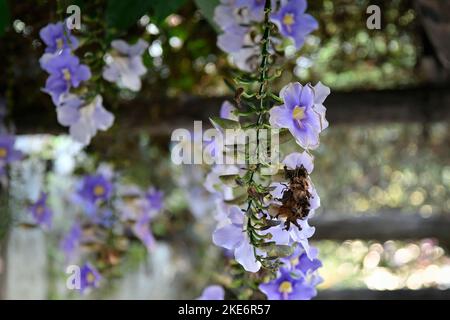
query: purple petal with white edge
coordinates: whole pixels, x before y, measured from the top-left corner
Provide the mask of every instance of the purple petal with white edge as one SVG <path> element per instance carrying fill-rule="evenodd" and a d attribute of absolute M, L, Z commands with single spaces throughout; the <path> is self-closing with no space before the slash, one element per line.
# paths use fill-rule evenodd
<path fill-rule="evenodd" d="M 111 47 L 113 48 L 123 55 L 128 55 L 130 50 L 130 47 L 126 41 L 118 39 L 120 40 L 113 40 L 111 43 Z"/>
<path fill-rule="evenodd" d="M 288 3 L 290 4 L 296 9 L 296 13 L 300 15 L 301 14 L 302 14 L 306 11 L 307 7 L 307 1 L 305 0 L 295 0 Z"/>
<path fill-rule="evenodd" d="M 142 39 L 139 39 L 136 43 L 130 46 L 129 49 L 128 54 L 131 56 L 141 56 L 149 46 L 148 42 Z"/>
<path fill-rule="evenodd" d="M 223 288 L 221 286 L 217 285 L 211 285 L 204 289 L 203 293 L 202 294 L 197 300 L 224 300 L 225 292 Z"/>
<path fill-rule="evenodd" d="M 290 169 L 292 170 L 303 165 L 309 174 L 311 174 L 314 168 L 314 162 L 313 164 L 314 158 L 307 152 L 305 151 L 301 153 L 295 152 L 290 154 L 286 156 L 284 160 L 282 161 L 284 165 L 285 165 Z"/>
<path fill-rule="evenodd" d="M 251 272 L 256 272 L 260 270 L 261 266 L 260 262 L 257 261 L 255 256 L 254 253 L 254 247 L 252 246 L 247 238 L 245 238 L 241 243 L 235 250 L 235 253 L 234 251 L 236 261 L 242 265 L 246 271 Z"/>
<path fill-rule="evenodd" d="M 286 107 L 291 110 L 295 108 L 296 106 L 300 106 L 300 97 L 302 92 L 303 86 L 298 82 L 293 82 L 295 83 L 290 83 L 281 89 L 280 94 L 280 96 L 284 101 Z M 290 114 L 291 119 L 292 118 L 292 114 Z"/>
<path fill-rule="evenodd" d="M 141 56 L 137 56 L 129 58 L 129 66 L 130 72 L 131 72 L 138 76 L 143 76 L 147 71 L 147 69 L 143 63 L 142 58 Z"/>
<path fill-rule="evenodd" d="M 102 74 L 102 77 L 106 80 L 110 82 L 116 82 L 119 80 L 120 76 L 120 72 L 116 64 L 113 62 L 106 66 L 105 67 Z"/>
<path fill-rule="evenodd" d="M 300 97 L 299 102 L 299 106 L 306 107 L 312 106 L 314 103 L 314 91 L 308 86 L 303 86 Z"/>
<path fill-rule="evenodd" d="M 234 9 L 232 6 L 224 5 L 217 5 L 214 11 L 214 20 L 219 27 L 223 30 L 225 30 L 230 27 L 234 25 L 236 22 L 234 18 Z"/>
<path fill-rule="evenodd" d="M 224 101 L 222 104 L 220 111 L 220 117 L 223 118 L 231 120 L 236 120 L 236 121 L 240 118 L 233 113 L 236 109 L 234 105 L 228 101 Z"/>
<path fill-rule="evenodd" d="M 309 300 L 313 298 L 317 293 L 316 289 L 312 286 L 306 284 L 298 283 L 291 294 L 289 294 L 289 300 Z"/>
<path fill-rule="evenodd" d="M 315 30 L 319 27 L 317 20 L 315 18 L 308 14 L 303 14 L 300 19 L 299 23 L 299 27 L 298 29 L 301 34 L 304 35 L 308 34 Z"/>
<path fill-rule="evenodd" d="M 307 123 L 304 123 L 302 129 L 299 129 L 298 126 L 294 126 L 290 128 L 289 129 L 292 134 L 296 139 L 296 143 L 299 145 L 304 149 L 314 149 L 318 147 L 319 145 L 319 132 L 317 131 Z"/>
<path fill-rule="evenodd" d="M 141 87 L 141 81 L 140 77 L 136 74 L 132 73 L 128 69 L 127 72 L 122 72 L 121 74 L 119 86 L 130 89 L 132 91 L 136 91 L 134 92 L 140 91 Z"/>
<path fill-rule="evenodd" d="M 272 127 L 277 128 L 288 128 L 293 125 L 292 124 L 292 111 L 285 107 L 285 105 L 282 105 L 277 107 L 273 107 L 270 111 L 270 116 L 269 121 Z"/>
<path fill-rule="evenodd" d="M 326 129 L 329 125 L 329 124 L 326 118 L 326 109 L 323 103 L 328 95 L 330 94 L 330 89 L 322 84 L 321 82 L 318 82 L 314 88 L 313 87 L 315 94 L 314 107 L 314 111 L 318 114 L 320 118 L 321 130 L 322 130 Z"/>
<path fill-rule="evenodd" d="M 79 84 L 83 81 L 87 81 L 91 76 L 91 72 L 88 66 L 84 65 L 80 65 L 76 70 L 73 76 L 72 77 L 72 84 L 75 88 L 79 86 Z"/>
<path fill-rule="evenodd" d="M 314 92 L 314 103 L 317 104 L 322 104 L 330 93 L 330 88 L 324 85 L 319 81 L 313 88 Z"/>
<path fill-rule="evenodd" d="M 240 207 L 236 206 L 233 206 L 229 208 L 229 218 L 232 223 L 236 225 L 240 225 L 242 226 L 244 222 L 244 214 Z"/>
<path fill-rule="evenodd" d="M 95 124 L 97 129 L 102 130 L 104 131 L 109 129 L 112 125 L 114 121 L 114 117 L 112 113 L 108 112 L 103 106 L 101 97 L 100 96 L 97 102 L 93 115 L 93 120 Z"/>
<path fill-rule="evenodd" d="M 78 109 L 79 108 L 75 108 L 68 106 L 59 106 L 61 107 L 57 107 L 57 118 L 59 123 L 64 126 L 70 126 L 74 124 L 79 121 L 80 117 L 80 113 Z"/>
<path fill-rule="evenodd" d="M 264 283 L 263 283 L 259 285 L 259 289 L 266 295 L 268 300 L 280 300 L 281 298 L 281 296 L 279 290 L 279 286 L 280 284 L 276 281 L 270 281 L 272 282 Z"/>
<path fill-rule="evenodd" d="M 230 224 L 220 228 L 216 229 L 213 234 L 213 243 L 216 245 L 230 250 L 235 248 L 240 242 L 245 241 L 244 237 L 244 233 L 242 227 L 240 227 Z"/>
<path fill-rule="evenodd" d="M 269 240 L 274 242 L 278 245 L 288 245 L 290 242 L 290 234 L 288 231 L 284 230 L 284 228 L 283 224 L 278 225 L 267 230 L 259 232 L 263 235 L 270 233 L 273 237 Z"/>
<path fill-rule="evenodd" d="M 311 195 L 310 202 L 310 209 L 312 212 L 320 207 L 320 198 L 318 194 L 316 189 L 311 181 L 310 180 L 310 185 L 309 190 Z M 312 215 L 308 216 L 310 217 L 314 216 Z"/>
<path fill-rule="evenodd" d="M 309 241 L 306 239 L 301 239 L 300 241 L 296 241 L 301 244 L 304 249 L 307 256 L 311 261 L 313 259 L 311 251 L 311 246 L 310 248 Z"/>
<path fill-rule="evenodd" d="M 84 145 L 88 145 L 93 135 L 95 135 L 96 131 L 92 126 L 87 120 L 86 118 L 81 117 L 78 122 L 72 125 L 71 126 L 69 130 L 71 137 L 75 140 L 79 142 Z"/>

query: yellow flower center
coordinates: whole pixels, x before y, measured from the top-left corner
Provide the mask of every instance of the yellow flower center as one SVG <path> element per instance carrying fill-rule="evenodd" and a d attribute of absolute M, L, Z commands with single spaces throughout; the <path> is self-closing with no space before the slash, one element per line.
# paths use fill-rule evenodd
<path fill-rule="evenodd" d="M 280 284 L 279 289 L 280 292 L 283 293 L 287 294 L 292 292 L 293 290 L 292 285 L 289 281 L 285 281 Z"/>
<path fill-rule="evenodd" d="M 6 158 L 8 154 L 8 150 L 6 148 L 2 147 L 0 147 L 0 158 Z"/>
<path fill-rule="evenodd" d="M 285 25 L 289 32 L 292 32 L 292 26 L 295 22 L 294 14 L 288 13 L 284 15 L 283 20 L 283 24 Z"/>
<path fill-rule="evenodd" d="M 95 280 L 95 275 L 91 272 L 90 271 L 87 275 L 87 282 L 89 283 L 93 283 Z"/>
<path fill-rule="evenodd" d="M 63 69 L 62 72 L 63 72 L 63 76 L 66 81 L 70 81 L 71 79 L 71 75 L 69 70 L 67 69 Z"/>
<path fill-rule="evenodd" d="M 64 44 L 63 40 L 62 38 L 58 38 L 56 41 L 56 44 L 58 49 L 62 49 Z"/>
<path fill-rule="evenodd" d="M 305 107 L 296 106 L 293 110 L 292 115 L 294 119 L 299 121 L 303 119 L 305 116 Z"/>
<path fill-rule="evenodd" d="M 105 193 L 105 188 L 102 186 L 101 185 L 97 185 L 96 187 L 95 185 L 94 191 L 94 195 L 97 196 L 103 196 Z"/>
<path fill-rule="evenodd" d="M 36 212 L 37 216 L 39 216 L 43 215 L 43 214 L 45 210 L 45 208 L 41 205 L 40 205 L 36 208 Z"/>
<path fill-rule="evenodd" d="M 297 266 L 299 262 L 299 258 L 298 257 L 296 258 L 291 259 L 291 261 L 290 261 L 293 267 Z"/>

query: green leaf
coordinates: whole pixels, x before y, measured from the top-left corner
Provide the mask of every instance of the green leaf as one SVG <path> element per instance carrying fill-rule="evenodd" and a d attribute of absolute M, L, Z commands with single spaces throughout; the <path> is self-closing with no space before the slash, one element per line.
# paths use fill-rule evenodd
<path fill-rule="evenodd" d="M 215 30 L 215 31 L 219 33 L 221 31 L 220 30 L 219 26 L 215 23 L 214 18 L 214 12 L 215 8 L 219 5 L 220 1 L 221 0 L 195 0 L 195 2 L 201 13 L 210 24 Z"/>
<path fill-rule="evenodd" d="M 223 118 L 217 117 L 213 117 L 209 119 L 211 120 L 210 121 L 215 128 L 219 131 L 224 132 L 224 130 L 229 129 L 240 129 L 241 127 L 240 123 L 237 121 L 235 121 Z"/>
<path fill-rule="evenodd" d="M 277 245 L 273 242 L 271 242 L 266 245 L 260 247 L 261 249 L 267 252 L 269 258 L 270 257 L 285 257 L 289 256 L 293 254 L 294 248 L 293 246 L 283 245 Z"/>
<path fill-rule="evenodd" d="M 240 175 L 234 174 L 230 175 L 223 175 L 219 176 L 219 178 L 221 181 L 223 183 L 228 186 L 233 187 L 239 186 L 238 185 L 236 179 L 240 177 L 238 176 Z"/>
<path fill-rule="evenodd" d="M 115 0 L 108 0 L 106 11 L 106 18 L 107 22 L 110 27 L 114 27 L 121 30 L 126 30 L 141 17 L 149 11 L 152 6 L 152 0 L 135 0 L 131 1 Z"/>
<path fill-rule="evenodd" d="M 187 0 L 135 0 L 131 1 L 115 0 L 108 0 L 108 3 L 106 11 L 106 19 L 109 26 L 117 28 L 121 30 L 125 30 L 135 23 L 136 23 L 139 18 L 151 11 L 151 17 L 157 22 L 161 22 L 169 15 L 177 11 Z"/>
<path fill-rule="evenodd" d="M 225 200 L 223 201 L 227 204 L 234 204 L 238 205 L 244 203 L 248 198 L 248 194 L 246 193 L 244 193 L 238 196 L 233 199 L 229 200 Z"/>
<path fill-rule="evenodd" d="M 153 0 L 151 1 L 153 12 L 152 17 L 156 19 L 157 23 L 162 21 L 168 16 L 171 14 L 176 12 L 186 1 L 187 0 Z"/>
<path fill-rule="evenodd" d="M 3 36 L 6 30 L 6 29 L 10 23 L 10 13 L 9 8 L 7 2 L 7 0 L 0 0 L 0 36 Z"/>

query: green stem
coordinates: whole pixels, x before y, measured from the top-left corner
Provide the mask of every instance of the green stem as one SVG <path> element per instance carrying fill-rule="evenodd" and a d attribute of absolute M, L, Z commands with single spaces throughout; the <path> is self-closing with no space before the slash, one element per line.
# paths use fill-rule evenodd
<path fill-rule="evenodd" d="M 265 112 L 264 102 L 267 95 L 268 85 L 267 75 L 270 65 L 269 61 L 270 57 L 269 47 L 270 45 L 270 35 L 271 25 L 270 21 L 271 5 L 271 0 L 266 0 L 264 11 L 264 25 L 263 38 L 261 41 L 261 54 L 262 58 L 259 71 L 260 71 L 259 78 L 259 88 L 257 97 L 260 101 L 256 126 L 257 130 L 263 125 Z M 249 198 L 248 205 L 246 211 L 247 219 L 247 233 L 251 241 L 254 239 L 254 235 L 256 232 L 252 223 L 253 211 L 252 213 L 253 199 Z M 254 177 L 255 173 L 259 168 L 259 164 L 255 168 L 251 169 L 251 173 L 248 182 L 248 186 L 251 187 L 254 185 Z M 257 131 L 257 143 L 259 140 L 259 132 Z M 255 257 L 256 255 L 256 246 L 254 246 Z M 258 145 L 256 151 L 258 153 Z"/>

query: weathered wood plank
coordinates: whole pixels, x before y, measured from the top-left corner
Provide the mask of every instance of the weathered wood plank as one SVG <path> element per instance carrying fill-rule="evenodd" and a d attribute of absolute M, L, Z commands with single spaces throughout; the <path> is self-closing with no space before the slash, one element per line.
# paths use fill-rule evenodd
<path fill-rule="evenodd" d="M 429 88 L 423 87 L 406 89 L 374 91 L 366 91 L 332 92 L 326 102 L 327 110 L 327 117 L 332 125 L 349 124 L 364 124 L 426 122 L 450 121 L 450 88 Z M 116 116 L 115 127 L 124 130 L 144 129 L 154 135 L 170 135 L 175 128 L 191 128 L 194 120 L 202 120 L 207 126 L 209 117 L 218 115 L 221 103 L 230 97 L 190 97 L 175 99 L 158 99 L 147 101 L 137 99 L 127 103 L 122 103 L 115 112 Z M 12 114 L 18 133 L 56 133 L 67 132 L 66 128 L 59 126 L 56 120 L 56 113 L 41 112 L 37 106 L 32 112 L 17 112 Z M 108 102 L 104 103 L 108 108 Z"/>

